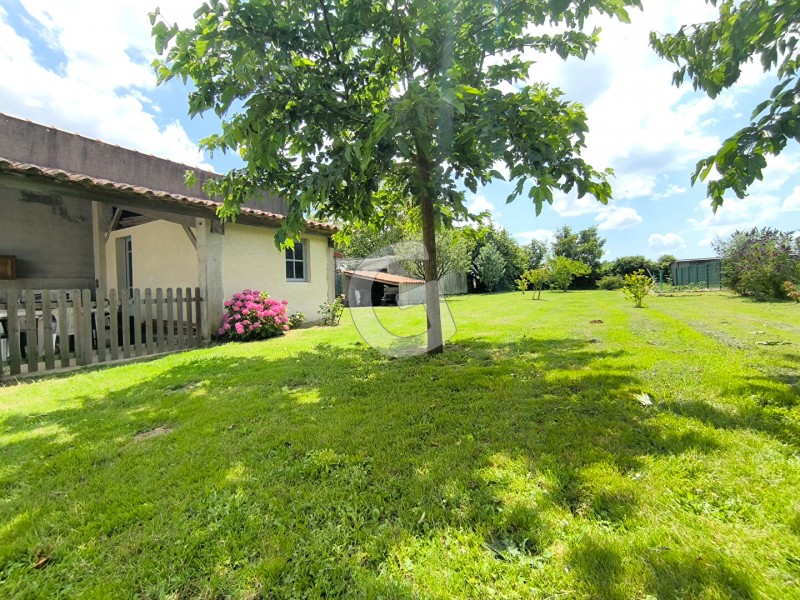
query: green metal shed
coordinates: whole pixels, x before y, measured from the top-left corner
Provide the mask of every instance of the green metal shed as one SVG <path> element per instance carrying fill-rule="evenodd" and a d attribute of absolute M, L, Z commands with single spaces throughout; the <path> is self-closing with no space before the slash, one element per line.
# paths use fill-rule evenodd
<path fill-rule="evenodd" d="M 717 257 L 712 258 L 684 259 L 673 262 L 671 266 L 671 278 L 672 284 L 677 286 L 694 285 L 703 286 L 707 288 L 714 288 L 721 289 L 722 285 L 721 280 L 721 259 Z"/>

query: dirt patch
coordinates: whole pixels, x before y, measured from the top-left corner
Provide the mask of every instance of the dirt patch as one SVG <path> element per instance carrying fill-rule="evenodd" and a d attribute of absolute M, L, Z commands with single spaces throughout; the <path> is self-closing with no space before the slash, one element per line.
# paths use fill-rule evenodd
<path fill-rule="evenodd" d="M 141 441 L 164 435 L 165 435 L 173 431 L 171 428 L 163 427 L 157 427 L 155 429 L 137 434 L 133 438 L 134 441 Z"/>

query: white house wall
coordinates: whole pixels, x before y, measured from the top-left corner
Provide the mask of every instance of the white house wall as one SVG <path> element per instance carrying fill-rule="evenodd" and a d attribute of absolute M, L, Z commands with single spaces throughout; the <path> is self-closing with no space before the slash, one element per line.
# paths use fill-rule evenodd
<path fill-rule="evenodd" d="M 108 282 L 109 289 L 117 289 L 117 281 L 116 239 L 127 236 L 131 237 L 133 260 L 133 287 L 141 289 L 198 287 L 198 272 L 196 251 L 181 225 L 162 221 L 155 221 L 150 223 L 112 232 L 106 245 Z"/>
<path fill-rule="evenodd" d="M 309 321 L 319 320 L 319 305 L 333 298 L 333 251 L 329 246 L 327 237 L 312 235 L 302 236 L 308 251 L 307 266 L 307 282 L 287 282 L 285 267 L 285 254 L 277 249 L 274 241 L 275 229 L 232 224 L 226 224 L 222 244 L 222 271 L 224 296 L 229 299 L 234 293 L 247 289 L 265 291 L 278 300 L 287 300 L 289 312 L 303 311 Z"/>

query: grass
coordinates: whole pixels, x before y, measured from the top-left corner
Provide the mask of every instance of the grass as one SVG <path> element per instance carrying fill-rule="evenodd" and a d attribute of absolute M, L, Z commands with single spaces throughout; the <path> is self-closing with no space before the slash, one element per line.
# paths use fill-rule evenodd
<path fill-rule="evenodd" d="M 225 345 L 156 360 L 0 388 L 0 594 L 9 598 L 325 598 L 796 598 L 800 596 L 800 307 L 793 304 L 757 304 L 718 293 L 647 300 L 648 309 L 633 309 L 618 292 L 544 293 L 540 302 L 518 293 L 450 299 L 459 331 L 443 356 L 392 360 L 370 349 L 360 340 L 347 314 L 338 328 L 310 328 L 262 343 Z M 378 309 L 395 331 L 405 322 L 422 323 L 416 310 Z M 649 393 L 654 406 L 643 407 L 633 395 Z"/>

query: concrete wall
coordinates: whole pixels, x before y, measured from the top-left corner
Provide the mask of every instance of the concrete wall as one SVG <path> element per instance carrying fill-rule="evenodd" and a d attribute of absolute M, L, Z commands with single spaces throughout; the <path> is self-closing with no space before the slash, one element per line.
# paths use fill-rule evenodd
<path fill-rule="evenodd" d="M 17 280 L 0 280 L 0 296 L 5 297 L 4 291 L 11 289 L 34 289 L 95 288 L 93 251 L 91 202 L 62 195 L 36 193 L 5 187 L 0 178 L 0 254 L 16 256 Z"/>
<path fill-rule="evenodd" d="M 299 311 L 305 313 L 307 320 L 314 321 L 320 318 L 318 313 L 319 305 L 333 298 L 333 274 L 334 264 L 333 251 L 325 237 L 308 235 L 301 238 L 306 241 L 309 252 L 307 265 L 308 275 L 306 282 L 287 282 L 285 268 L 285 254 L 276 248 L 274 241 L 276 229 L 227 224 L 222 243 L 222 267 L 224 295 L 226 299 L 245 288 L 268 292 L 272 298 L 289 301 L 288 310 L 292 312 Z"/>
<path fill-rule="evenodd" d="M 127 236 L 131 237 L 133 260 L 133 286 L 143 290 L 147 288 L 194 288 L 198 286 L 198 266 L 195 248 L 180 225 L 163 221 L 155 222 L 115 231 L 111 235 L 106 246 L 107 260 L 107 280 L 109 289 L 118 289 L 117 256 L 117 239 Z"/>
<path fill-rule="evenodd" d="M 58 169 L 104 179 L 200 198 L 209 198 L 201 189 L 201 183 L 216 174 L 175 162 L 84 137 L 71 133 L 5 115 L 0 113 L 0 157 L 19 162 Z M 285 215 L 287 205 L 281 199 L 264 194 L 262 202 L 255 200 L 248 202 L 246 206 Z M 187 169 L 193 170 L 197 176 L 198 183 L 190 189 L 184 184 L 184 176 Z"/>

